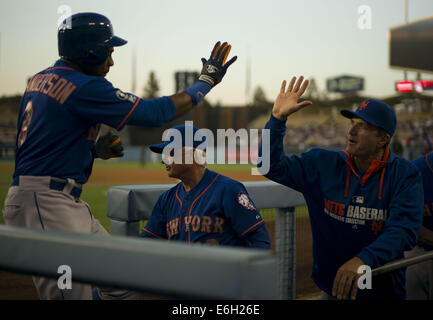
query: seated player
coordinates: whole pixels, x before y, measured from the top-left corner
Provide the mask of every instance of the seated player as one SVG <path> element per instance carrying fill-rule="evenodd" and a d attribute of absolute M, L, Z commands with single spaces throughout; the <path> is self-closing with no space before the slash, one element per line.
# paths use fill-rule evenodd
<path fill-rule="evenodd" d="M 205 154 L 206 146 L 206 137 L 200 133 L 198 128 L 191 126 L 180 125 L 169 129 L 167 136 L 171 134 L 171 140 L 149 147 L 153 152 L 162 153 L 162 161 L 165 165 L 169 177 L 180 179 L 182 181 L 162 194 L 155 206 L 148 222 L 141 232 L 140 237 L 144 237 L 213 245 L 224 245 L 265 249 L 270 249 L 270 239 L 263 219 L 250 198 L 243 184 L 206 168 Z M 187 137 L 199 136 L 204 137 L 199 141 L 188 141 Z"/>

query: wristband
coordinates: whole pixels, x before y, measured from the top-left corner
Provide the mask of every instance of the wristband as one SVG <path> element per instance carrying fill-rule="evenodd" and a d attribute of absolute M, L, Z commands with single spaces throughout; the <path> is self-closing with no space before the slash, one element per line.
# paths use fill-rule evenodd
<path fill-rule="evenodd" d="M 185 88 L 185 92 L 191 96 L 192 102 L 194 106 L 196 106 L 212 88 L 208 83 L 200 81 L 197 81 L 196 83 L 186 89 Z"/>

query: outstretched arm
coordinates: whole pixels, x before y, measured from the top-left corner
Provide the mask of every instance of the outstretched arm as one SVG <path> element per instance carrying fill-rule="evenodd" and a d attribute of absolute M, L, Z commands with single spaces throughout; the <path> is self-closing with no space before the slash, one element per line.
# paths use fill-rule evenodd
<path fill-rule="evenodd" d="M 216 85 L 221 82 L 229 66 L 236 61 L 237 56 L 234 57 L 227 62 L 226 61 L 229 53 L 231 49 L 231 45 L 226 42 L 223 43 L 217 42 L 214 47 L 208 60 L 204 58 L 201 59 L 203 66 L 197 82 L 183 92 L 175 94 L 169 97 L 173 100 L 176 110 L 176 117 L 180 117 L 189 111 L 198 104 L 203 97 Z"/>

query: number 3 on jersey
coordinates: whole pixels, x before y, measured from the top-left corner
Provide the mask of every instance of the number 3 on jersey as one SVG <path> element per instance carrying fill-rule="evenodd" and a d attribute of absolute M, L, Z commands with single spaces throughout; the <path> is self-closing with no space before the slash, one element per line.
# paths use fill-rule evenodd
<path fill-rule="evenodd" d="M 32 120 L 33 114 L 33 108 L 32 101 L 29 101 L 26 106 L 25 111 L 24 120 L 23 120 L 20 132 L 17 143 L 18 148 L 20 148 L 25 141 L 27 137 L 29 127 Z"/>

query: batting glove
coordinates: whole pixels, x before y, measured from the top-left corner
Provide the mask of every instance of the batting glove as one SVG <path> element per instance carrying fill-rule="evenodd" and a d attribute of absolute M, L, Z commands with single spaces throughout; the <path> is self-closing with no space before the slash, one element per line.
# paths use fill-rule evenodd
<path fill-rule="evenodd" d="M 96 158 L 100 158 L 105 160 L 116 157 L 121 157 L 124 155 L 123 151 L 123 147 L 119 137 L 116 135 L 114 135 L 110 132 L 99 138 L 95 145 Z"/>
<path fill-rule="evenodd" d="M 204 58 L 201 59 L 203 66 L 201 73 L 198 80 L 202 81 L 207 83 L 213 87 L 221 81 L 225 74 L 228 68 L 232 63 L 236 61 L 237 56 L 234 57 L 226 63 L 225 62 L 231 49 L 231 45 L 226 42 L 222 44 L 218 41 L 215 45 L 210 56 L 208 60 Z"/>

